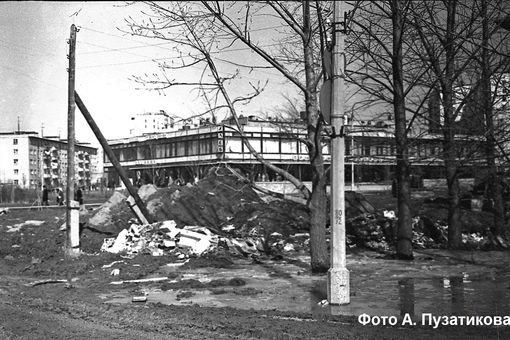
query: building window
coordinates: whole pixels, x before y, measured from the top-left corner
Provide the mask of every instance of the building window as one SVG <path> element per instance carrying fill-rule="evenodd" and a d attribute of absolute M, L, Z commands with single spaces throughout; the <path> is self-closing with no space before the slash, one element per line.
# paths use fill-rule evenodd
<path fill-rule="evenodd" d="M 18 185 L 19 183 L 19 181 L 18 180 L 14 180 L 14 185 Z"/>
<path fill-rule="evenodd" d="M 18 145 L 18 139 L 13 139 L 13 145 Z"/>
<path fill-rule="evenodd" d="M 18 163 L 18 159 L 14 159 L 13 162 L 14 160 L 14 165 L 17 165 Z"/>
<path fill-rule="evenodd" d="M 18 169 L 14 169 L 14 173 L 16 176 L 19 172 L 19 170 Z"/>
<path fill-rule="evenodd" d="M 368 156 L 370 155 L 371 148 L 369 144 L 365 144 L 363 147 L 363 155 Z"/>
<path fill-rule="evenodd" d="M 18 154 L 18 149 L 14 149 L 13 152 L 14 154 Z"/>

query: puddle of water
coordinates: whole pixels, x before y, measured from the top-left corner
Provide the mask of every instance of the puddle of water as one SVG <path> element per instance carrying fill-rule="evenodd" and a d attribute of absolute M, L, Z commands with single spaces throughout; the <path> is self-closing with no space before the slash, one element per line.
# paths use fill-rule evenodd
<path fill-rule="evenodd" d="M 163 291 L 160 284 L 145 284 L 139 287 L 147 293 L 147 302 L 159 302 L 164 304 L 183 305 L 194 304 L 219 307 L 226 306 L 243 309 L 292 311 L 312 314 L 318 317 L 329 314 L 342 315 L 359 315 L 364 314 L 384 316 L 397 316 L 409 315 L 415 319 L 420 319 L 423 313 L 446 316 L 455 315 L 478 316 L 510 315 L 510 273 L 494 273 L 479 275 L 475 277 L 468 273 L 458 272 L 449 276 L 428 277 L 420 274 L 424 269 L 419 267 L 399 268 L 392 271 L 382 269 L 375 272 L 369 271 L 351 273 L 351 293 L 350 304 L 343 306 L 322 306 L 318 303 L 327 299 L 327 276 L 314 276 L 303 274 L 302 269 L 288 264 L 274 265 L 269 268 L 260 268 L 253 265 L 242 266 L 237 269 L 220 270 L 200 269 L 187 272 L 180 272 L 180 280 L 193 279 L 205 282 L 217 279 L 241 278 L 247 283 L 242 286 L 225 286 L 207 289 L 185 288 Z M 101 297 L 108 303 L 132 303 L 132 294 L 118 286 L 119 290 Z M 413 273 L 415 277 L 405 277 L 405 273 Z"/>
<path fill-rule="evenodd" d="M 397 281 L 387 280 L 378 281 L 376 286 L 373 281 L 358 282 L 356 286 L 350 288 L 357 295 L 351 296 L 350 304 L 343 306 L 331 306 L 327 308 L 316 306 L 311 311 L 315 314 L 355 315 L 365 314 L 383 316 L 403 316 L 407 314 L 414 319 L 421 319 L 422 314 L 429 313 L 436 315 L 449 316 L 453 315 L 464 316 L 501 316 L 510 315 L 510 300 L 509 277 L 472 279 L 467 275 L 462 276 L 456 276 L 432 278 L 405 278 Z M 315 292 L 316 298 L 326 298 L 326 285 L 319 295 Z"/>

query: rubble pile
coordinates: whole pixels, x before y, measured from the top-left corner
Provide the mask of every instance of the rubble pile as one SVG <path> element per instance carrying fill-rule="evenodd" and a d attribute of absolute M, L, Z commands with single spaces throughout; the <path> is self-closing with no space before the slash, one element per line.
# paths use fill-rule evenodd
<path fill-rule="evenodd" d="M 349 246 L 354 247 L 361 247 L 381 251 L 389 251 L 393 249 L 396 244 L 397 219 L 393 211 L 384 211 L 383 214 L 363 214 L 347 220 L 346 225 L 347 241 Z M 446 248 L 448 239 L 448 226 L 440 221 L 433 221 L 429 218 L 425 216 L 418 216 L 413 219 L 413 249 Z M 495 237 L 489 229 L 476 232 L 462 232 L 462 242 L 465 248 L 473 250 L 504 249 L 510 248 L 509 244 L 500 237 Z"/>
<path fill-rule="evenodd" d="M 274 233 L 269 240 L 264 237 L 253 235 L 245 238 L 225 237 L 214 234 L 208 229 L 203 227 L 189 226 L 180 229 L 173 220 L 145 225 L 133 224 L 119 233 L 116 238 L 105 238 L 101 251 L 113 253 L 121 253 L 129 255 L 146 254 L 154 256 L 175 255 L 181 260 L 190 256 L 200 256 L 211 253 L 227 252 L 232 255 L 246 256 L 251 255 L 257 256 L 263 253 L 274 255 L 284 250 L 289 251 L 299 250 L 293 243 L 299 244 L 298 236 L 304 236 L 309 239 L 308 233 L 291 236 L 294 242 L 288 243 L 283 240 L 281 234 Z"/>
<path fill-rule="evenodd" d="M 184 257 L 191 254 L 200 255 L 217 246 L 219 239 L 217 235 L 213 235 L 207 228 L 199 227 L 191 227 L 177 228 L 175 221 L 167 221 L 144 225 L 132 224 L 129 228 L 120 232 L 116 238 L 106 238 L 101 249 L 101 250 L 113 253 L 125 253 L 129 255 L 136 254 L 149 254 L 153 256 L 162 256 L 177 252 Z"/>
<path fill-rule="evenodd" d="M 269 255 L 277 253 L 284 249 L 305 250 L 306 246 L 301 237 L 296 238 L 294 234 L 308 234 L 310 219 L 306 206 L 278 199 L 265 201 L 249 185 L 226 169 L 215 168 L 204 178 L 195 185 L 180 186 L 176 185 L 166 188 L 157 188 L 152 185 L 145 185 L 139 188 L 139 195 L 151 215 L 158 221 L 165 221 L 147 225 L 140 225 L 135 216 L 126 203 L 127 197 L 119 191 L 88 220 L 89 226 L 106 234 L 118 235 L 116 239 L 108 238 L 103 245 L 103 251 L 137 253 L 141 252 L 156 255 L 179 252 L 198 255 L 220 249 L 243 255 L 263 253 Z M 193 249 L 194 240 L 185 236 L 193 232 L 201 233 L 195 239 L 208 239 L 211 248 L 201 246 L 197 249 Z"/>
<path fill-rule="evenodd" d="M 212 168 L 207 176 L 194 185 L 172 185 L 167 188 L 158 188 L 153 185 L 145 185 L 139 188 L 139 195 L 156 221 L 165 221 L 141 226 L 126 202 L 126 192 L 117 192 L 89 218 L 88 225 L 102 233 L 119 236 L 105 240 L 102 250 L 112 252 L 143 253 L 155 255 L 173 254 L 200 255 L 213 251 L 225 251 L 246 256 L 251 255 L 276 255 L 286 251 L 296 251 L 308 253 L 309 241 L 310 215 L 306 206 L 279 199 L 263 199 L 239 176 L 224 168 Z M 393 211 L 378 212 L 360 193 L 346 192 L 346 233 L 348 246 L 366 248 L 383 251 L 390 251 L 396 246 L 397 218 Z M 413 245 L 416 249 L 445 247 L 447 240 L 447 226 L 423 216 L 413 218 Z M 493 242 L 485 233 L 477 232 L 465 233 L 463 241 L 466 246 L 482 249 Z"/>

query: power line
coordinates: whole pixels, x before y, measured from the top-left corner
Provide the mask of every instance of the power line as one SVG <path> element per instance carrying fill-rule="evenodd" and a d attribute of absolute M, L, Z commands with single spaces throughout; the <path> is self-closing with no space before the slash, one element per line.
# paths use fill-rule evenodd
<path fill-rule="evenodd" d="M 106 35 L 121 39 L 127 40 L 133 42 L 144 45 L 137 47 L 131 47 L 134 48 L 143 48 L 144 46 L 149 47 L 158 47 L 167 50 L 171 49 L 162 48 L 161 46 L 168 43 L 163 43 L 152 44 L 144 43 L 135 39 L 125 38 L 127 37 L 112 34 L 97 30 L 81 26 L 79 28 Z M 276 26 L 258 29 L 250 30 L 250 32 L 270 30 L 287 27 L 283 25 L 279 25 L 281 26 Z M 252 49 L 249 47 L 243 47 L 241 48 L 233 49 L 229 49 L 228 52 L 243 51 L 248 51 Z M 265 47 L 276 46 L 275 44 L 265 44 L 258 47 Z M 224 53 L 221 51 L 214 51 L 210 54 Z M 131 35 L 134 36 L 143 38 L 147 39 L 149 38 L 137 35 Z M 109 49 L 106 47 L 100 46 L 108 50 L 115 50 L 113 49 Z M 129 47 L 125 49 L 130 49 Z"/>
<path fill-rule="evenodd" d="M 102 51 L 104 53 L 109 52 L 107 53 L 115 52 L 119 52 L 125 54 L 131 55 L 148 58 L 150 57 L 146 55 L 135 53 L 130 52 L 126 52 L 126 50 L 128 50 L 132 49 L 132 47 L 128 48 L 118 49 L 111 49 L 104 46 L 99 45 L 92 43 L 85 42 L 80 40 L 79 43 L 96 47 L 104 48 L 106 50 Z M 95 52 L 83 53 L 79 53 L 82 55 L 94 53 L 98 53 L 97 51 Z M 176 52 L 169 49 L 167 50 L 169 51 Z M 153 59 L 155 58 L 151 58 L 152 60 Z"/>
<path fill-rule="evenodd" d="M 39 82 L 58 89 L 58 87 L 53 84 L 49 83 L 37 78 L 30 75 L 17 70 L 4 65 L 1 65 L 0 63 L 0 66 L 18 74 L 24 76 L 28 78 Z"/>
<path fill-rule="evenodd" d="M 137 49 L 151 47 L 156 47 L 162 45 L 164 45 L 173 44 L 169 42 L 167 43 L 153 44 L 149 46 L 144 45 L 142 46 L 137 46 L 121 48 L 117 48 L 113 49 L 98 45 L 84 42 L 82 40 L 82 43 L 98 47 L 104 48 L 104 50 L 98 51 L 92 51 L 88 52 L 80 53 L 82 55 L 95 54 L 99 53 L 120 52 L 127 50 Z"/>

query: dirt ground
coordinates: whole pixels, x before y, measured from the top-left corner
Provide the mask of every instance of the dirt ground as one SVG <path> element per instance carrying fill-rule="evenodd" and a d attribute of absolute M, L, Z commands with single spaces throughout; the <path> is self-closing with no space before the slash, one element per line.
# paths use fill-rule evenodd
<path fill-rule="evenodd" d="M 145 252 L 130 256 L 99 251 L 106 237 L 111 237 L 112 229 L 83 228 L 81 236 L 81 255 L 74 259 L 64 259 L 65 232 L 61 228 L 64 223 L 65 208 L 26 209 L 11 209 L 9 213 L 0 216 L 0 339 L 331 339 L 510 339 L 510 327 L 443 326 L 436 329 L 429 326 L 366 326 L 360 324 L 356 315 L 315 315 L 300 308 L 280 310 L 276 308 L 264 309 L 264 305 L 278 296 L 264 295 L 244 285 L 250 278 L 228 273 L 240 268 L 251 268 L 257 273 L 275 279 L 284 278 L 291 283 L 287 290 L 313 291 L 314 284 L 298 283 L 300 277 L 325 281 L 325 275 L 311 275 L 305 248 L 298 248 L 278 254 L 262 254 L 256 258 L 232 252 L 216 251 L 200 257 L 190 255 L 184 264 L 167 271 L 161 269 L 186 260 L 176 253 L 157 257 Z M 348 265 L 360 284 L 367 280 L 377 283 L 380 268 L 396 268 L 398 264 L 388 256 L 360 249 L 350 249 Z M 179 303 L 205 289 L 220 293 L 231 292 L 238 299 L 230 306 L 217 307 L 195 303 Z M 440 256 L 434 256 L 433 250 L 430 254 L 446 273 L 450 265 L 459 262 L 459 254 L 472 258 L 471 253 L 454 253 L 442 251 Z M 164 303 L 152 301 L 135 301 L 147 297 L 147 291 L 173 291 L 177 303 Z M 235 217 L 235 211 L 243 211 L 246 222 L 255 213 L 245 205 L 223 212 L 224 216 Z M 200 280 L 204 273 L 226 272 L 222 279 Z M 263 296 L 256 309 L 236 308 L 249 299 L 256 304 L 259 296 Z M 286 224 L 289 234 L 303 231 L 304 226 L 299 223 Z M 493 252 L 480 252 L 475 255 L 478 262 L 495 255 Z M 284 273 L 279 269 L 297 265 L 300 269 Z M 123 302 L 111 302 L 117 297 L 128 298 Z M 253 196 L 254 204 L 259 205 L 264 203 Z M 418 269 L 414 275 L 429 275 Z M 123 281 L 121 288 L 111 282 Z M 507 263 L 501 262 L 499 268 L 507 268 Z M 113 275 L 113 268 L 119 269 L 118 275 Z M 156 278 L 151 282 L 143 282 L 148 278 Z M 298 297 L 294 303 L 299 306 Z"/>

